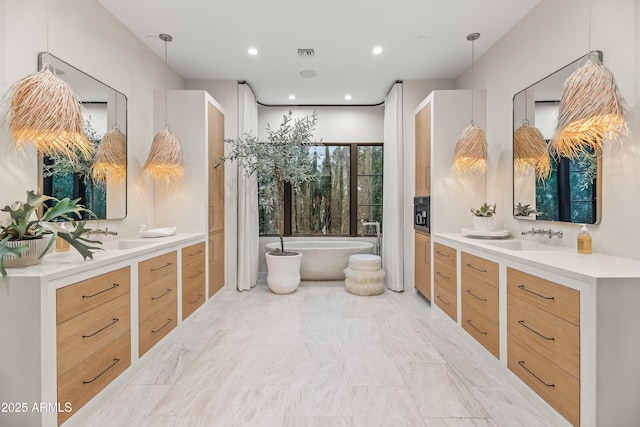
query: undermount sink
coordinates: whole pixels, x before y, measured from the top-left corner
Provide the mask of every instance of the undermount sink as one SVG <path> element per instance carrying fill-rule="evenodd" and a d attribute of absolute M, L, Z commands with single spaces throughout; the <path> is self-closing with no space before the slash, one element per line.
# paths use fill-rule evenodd
<path fill-rule="evenodd" d="M 106 250 L 126 250 L 148 245 L 152 243 L 149 239 L 124 239 L 120 240 L 104 241 L 102 247 Z"/>
<path fill-rule="evenodd" d="M 482 242 L 488 245 L 504 249 L 515 251 L 535 251 L 556 250 L 560 250 L 560 248 L 552 246 L 546 245 L 531 241 L 525 240 L 506 240 L 502 241 L 492 241 Z"/>

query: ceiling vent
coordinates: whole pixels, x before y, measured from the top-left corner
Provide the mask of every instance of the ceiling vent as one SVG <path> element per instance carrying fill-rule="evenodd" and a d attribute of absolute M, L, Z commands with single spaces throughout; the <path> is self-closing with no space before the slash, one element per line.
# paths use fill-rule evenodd
<path fill-rule="evenodd" d="M 315 50 L 313 49 L 297 49 L 297 51 L 298 57 L 303 58 L 314 58 L 315 56 Z"/>

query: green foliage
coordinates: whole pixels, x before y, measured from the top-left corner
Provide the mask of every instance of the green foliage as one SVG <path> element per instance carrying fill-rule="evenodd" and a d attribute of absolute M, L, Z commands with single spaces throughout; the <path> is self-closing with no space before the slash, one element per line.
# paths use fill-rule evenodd
<path fill-rule="evenodd" d="M 528 216 L 532 214 L 534 214 L 537 216 L 542 215 L 542 213 L 535 210 L 535 209 L 531 208 L 530 204 L 522 205 L 519 201 L 517 205 L 514 209 L 514 215 L 517 216 Z"/>
<path fill-rule="evenodd" d="M 0 225 L 0 274 L 6 275 L 3 259 L 4 255 L 10 254 L 20 257 L 26 246 L 13 249 L 6 246 L 7 241 L 20 241 L 45 238 L 50 238 L 47 250 L 52 246 L 58 236 L 69 242 L 85 258 L 92 258 L 92 253 L 102 248 L 85 244 L 92 243 L 102 244 L 101 242 L 87 239 L 81 236 L 90 229 L 85 228 L 86 221 L 80 221 L 76 223 L 76 219 L 80 219 L 83 213 L 91 216 L 95 216 L 91 211 L 78 203 L 79 199 L 72 200 L 65 198 L 60 200 L 49 196 L 38 194 L 33 191 L 28 191 L 26 202 L 17 201 L 11 206 L 5 206 L 1 211 L 9 213 L 10 221 L 8 225 Z M 52 221 L 70 221 L 76 230 L 71 231 L 64 228 Z M 42 215 L 38 217 L 38 212 L 40 208 L 44 209 Z M 52 202 L 50 207 L 44 207 L 45 202 Z"/>
<path fill-rule="evenodd" d="M 474 216 L 481 217 L 492 217 L 496 212 L 496 205 L 489 205 L 485 202 L 479 209 L 470 208 L 471 211 Z"/>

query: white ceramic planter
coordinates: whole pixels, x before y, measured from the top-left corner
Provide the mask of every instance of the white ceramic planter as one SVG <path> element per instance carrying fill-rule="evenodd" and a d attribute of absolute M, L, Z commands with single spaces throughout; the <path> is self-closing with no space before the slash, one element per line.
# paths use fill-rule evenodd
<path fill-rule="evenodd" d="M 265 253 L 268 273 L 267 276 L 267 283 L 272 292 L 279 294 L 286 294 L 294 292 L 300 284 L 300 270 L 302 258 L 302 253 L 296 252 L 296 255 L 286 256 L 276 256 L 269 253 Z"/>
<path fill-rule="evenodd" d="M 12 256 L 4 256 L 4 267 L 9 268 L 30 266 L 41 263 L 42 259 L 41 256 L 49 244 L 50 238 L 45 238 L 28 240 L 10 241 L 6 243 L 7 247 L 16 248 L 27 244 L 28 249 L 22 253 L 20 258 L 16 258 Z M 51 250 L 53 248 L 53 244 L 50 249 Z"/>
<path fill-rule="evenodd" d="M 495 215 L 490 217 L 483 217 L 475 216 L 473 217 L 474 225 L 474 229 L 477 231 L 494 231 L 496 228 L 496 219 Z"/>

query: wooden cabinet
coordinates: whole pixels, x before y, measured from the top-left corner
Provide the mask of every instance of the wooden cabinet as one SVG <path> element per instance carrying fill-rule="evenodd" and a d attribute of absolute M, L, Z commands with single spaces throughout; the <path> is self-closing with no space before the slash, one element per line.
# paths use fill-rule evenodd
<path fill-rule="evenodd" d="M 208 222 L 209 250 L 209 298 L 224 286 L 225 273 L 224 268 L 224 214 L 225 210 L 224 191 L 224 163 L 218 160 L 224 156 L 224 115 L 211 104 L 208 104 L 208 120 L 209 172 L 208 180 L 209 196 L 208 195 L 210 216 Z M 216 163 L 220 165 L 215 167 Z"/>
<path fill-rule="evenodd" d="M 580 292 L 575 290 L 511 268 L 507 268 L 507 333 L 508 368 L 513 372 L 571 423 L 576 426 L 580 424 Z"/>
<path fill-rule="evenodd" d="M 206 296 L 206 284 L 205 243 L 203 242 L 182 249 L 182 319 L 185 319 L 204 303 Z"/>
<path fill-rule="evenodd" d="M 56 314 L 57 384 L 58 402 L 71 403 L 72 411 L 58 413 L 58 424 L 64 422 L 121 373 L 131 364 L 130 299 L 130 268 L 127 267 L 60 288 L 56 292 Z"/>
<path fill-rule="evenodd" d="M 450 317 L 455 321 L 457 320 L 457 272 L 456 249 L 438 243 L 434 243 L 434 252 L 433 256 L 434 260 L 434 295 L 435 303 Z"/>
<path fill-rule="evenodd" d="M 414 284 L 415 287 L 426 299 L 431 300 L 431 240 L 429 235 L 415 231 L 415 261 Z"/>
<path fill-rule="evenodd" d="M 431 103 L 427 103 L 424 107 L 417 112 L 415 116 L 415 196 L 430 196 L 431 192 L 430 184 L 431 178 L 430 163 L 431 165 Z"/>
<path fill-rule="evenodd" d="M 461 256 L 461 304 L 462 326 L 467 332 L 497 358 L 499 358 L 499 293 L 498 264 L 462 251 Z"/>
<path fill-rule="evenodd" d="M 209 278 L 209 297 L 213 296 L 214 294 L 224 286 L 224 250 L 225 252 L 224 243 L 224 231 L 220 231 L 209 234 L 209 269 L 210 273 Z"/>
<path fill-rule="evenodd" d="M 138 263 L 139 327 L 139 356 L 143 355 L 177 325 L 177 251 L 167 253 Z"/>

